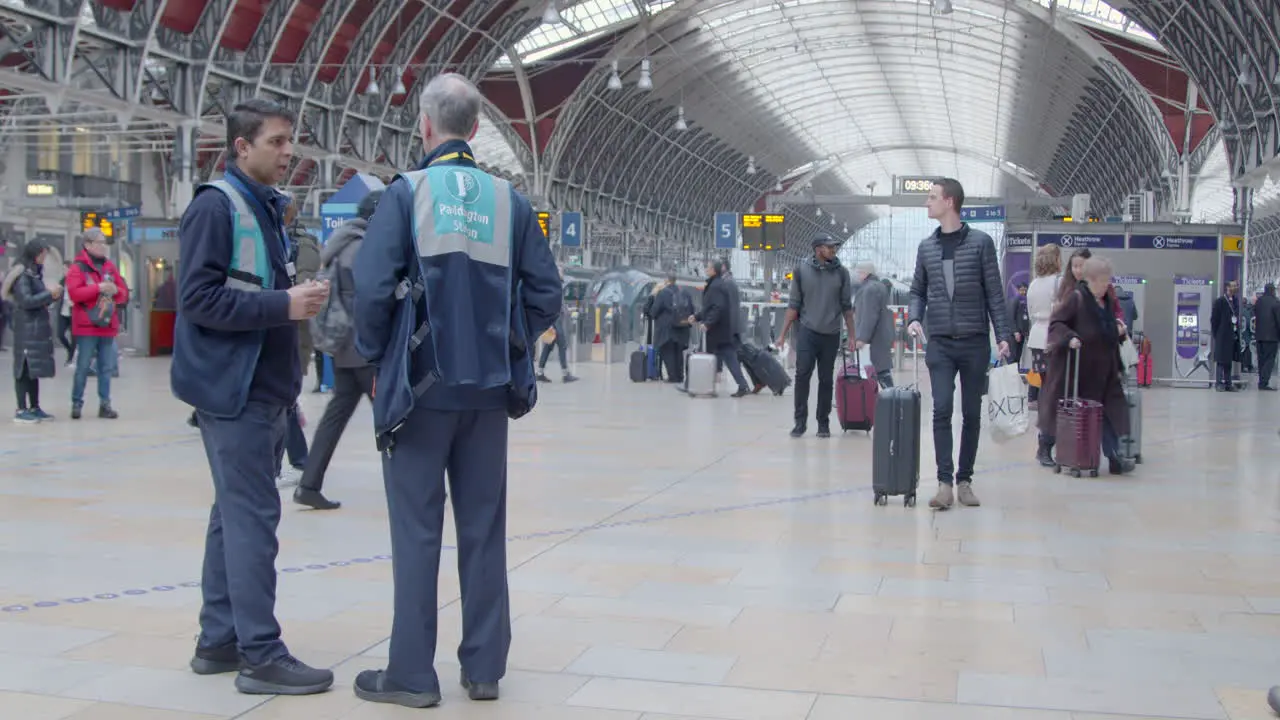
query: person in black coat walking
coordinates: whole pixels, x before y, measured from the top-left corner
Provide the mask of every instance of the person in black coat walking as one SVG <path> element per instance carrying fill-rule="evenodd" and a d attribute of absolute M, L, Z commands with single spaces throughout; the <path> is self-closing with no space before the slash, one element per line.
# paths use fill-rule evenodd
<path fill-rule="evenodd" d="M 1213 355 L 1216 366 L 1216 383 L 1218 391 L 1235 391 L 1232 375 L 1232 364 L 1236 359 L 1239 348 L 1239 308 L 1238 285 L 1234 280 L 1226 284 L 1224 294 L 1217 299 L 1212 306 L 1210 322 Z"/>
<path fill-rule="evenodd" d="M 0 296 L 11 297 L 13 305 L 14 359 L 14 376 L 18 407 L 14 417 L 15 422 L 29 424 L 54 419 L 40 408 L 38 379 L 54 377 L 56 370 L 53 332 L 49 308 L 61 299 L 63 288 L 58 285 L 49 290 L 43 280 L 43 265 L 47 252 L 45 243 L 34 239 L 24 247 L 18 265 L 11 269 L 0 289 Z"/>
<path fill-rule="evenodd" d="M 1277 352 L 1280 347 L 1280 299 L 1276 295 L 1276 284 L 1268 282 L 1264 287 L 1264 291 L 1254 306 L 1254 334 L 1258 349 L 1259 360 L 1258 369 L 1258 386 L 1259 390 L 1274 391 L 1278 389 L 1271 385 L 1270 380 L 1276 366 Z"/>
<path fill-rule="evenodd" d="M 723 261 L 716 261 L 707 265 L 708 280 L 703 292 L 702 309 L 689 318 L 689 323 L 700 322 L 705 326 L 705 350 L 716 355 L 721 366 L 726 366 L 739 388 L 731 397 L 744 397 L 751 392 L 742 370 L 738 353 L 740 313 L 739 291 L 735 283 L 728 273 L 728 265 Z"/>

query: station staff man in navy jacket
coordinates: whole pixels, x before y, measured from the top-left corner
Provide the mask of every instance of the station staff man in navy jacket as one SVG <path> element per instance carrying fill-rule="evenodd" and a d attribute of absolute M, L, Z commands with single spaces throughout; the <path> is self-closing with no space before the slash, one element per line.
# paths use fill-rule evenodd
<path fill-rule="evenodd" d="M 311 668 L 288 653 L 274 614 L 280 499 L 275 483 L 275 467 L 285 435 L 286 413 L 301 391 L 301 375 L 297 347 L 297 321 L 317 315 L 328 294 L 328 284 L 311 281 L 295 286 L 283 216 L 288 199 L 272 187 L 285 176 L 292 156 L 293 113 L 272 102 L 256 98 L 236 106 L 227 118 L 227 154 L 225 178 L 198 188 L 181 221 L 179 232 L 179 301 L 170 383 L 175 396 L 195 409 L 214 484 L 214 499 L 207 532 L 202 581 L 201 629 L 191 667 L 198 675 L 239 671 L 234 684 L 243 693 L 300 695 L 324 692 L 333 682 L 332 671 Z"/>
<path fill-rule="evenodd" d="M 529 202 L 504 181 L 480 171 L 468 143 L 477 130 L 482 97 L 474 85 L 461 75 L 447 74 L 431 79 L 420 96 L 422 136 L 427 154 L 418 170 L 397 176 L 385 191 L 356 258 L 354 322 L 357 351 L 378 368 L 375 390 L 375 428 L 386 428 L 379 435 L 390 522 L 394 586 L 394 616 L 387 669 L 361 672 L 353 690 L 364 700 L 427 708 L 440 702 L 439 680 L 433 667 L 437 636 L 437 588 L 447 475 L 457 531 L 464 636 L 458 649 L 462 684 L 472 700 L 496 700 L 511 640 L 505 545 L 508 421 L 530 410 L 537 393 L 533 362 L 534 340 L 553 324 L 562 307 L 562 284 L 553 257 Z M 393 397 L 403 397 L 412 383 L 412 399 L 402 417 L 387 418 Z M 413 341 L 405 342 L 404 306 L 415 308 Z"/>

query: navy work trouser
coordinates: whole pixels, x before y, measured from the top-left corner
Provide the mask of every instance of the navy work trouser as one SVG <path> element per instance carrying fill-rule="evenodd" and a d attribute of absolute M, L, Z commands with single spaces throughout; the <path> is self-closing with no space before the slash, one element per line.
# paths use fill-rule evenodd
<path fill-rule="evenodd" d="M 278 545 L 276 531 L 281 515 L 281 503 L 275 480 L 276 462 L 284 440 L 287 407 L 249 401 L 238 418 L 222 419 L 199 412 L 199 426 L 214 482 L 215 498 L 210 514 L 203 567 L 200 647 L 213 648 L 236 643 L 250 666 L 267 664 L 288 652 L 280 638 L 281 630 L 274 613 L 277 577 L 275 567 Z"/>
<path fill-rule="evenodd" d="M 396 434 L 393 451 L 382 458 L 393 553 L 394 611 L 387 676 L 397 685 L 416 692 L 439 691 L 439 681 L 433 667 L 437 638 L 437 586 L 446 496 L 446 471 L 456 527 L 463 628 L 457 655 L 462 669 L 472 682 L 496 682 L 504 676 L 511 638 L 505 543 L 508 419 L 505 410 L 467 411 L 441 411 L 418 407 Z"/>

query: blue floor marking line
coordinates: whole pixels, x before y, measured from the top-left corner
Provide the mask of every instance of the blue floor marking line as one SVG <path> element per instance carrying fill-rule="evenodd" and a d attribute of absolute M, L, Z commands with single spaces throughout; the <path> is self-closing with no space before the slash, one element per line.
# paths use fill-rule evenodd
<path fill-rule="evenodd" d="M 570 528 L 513 535 L 507 538 L 508 542 L 583 533 L 604 529 L 651 524 L 663 521 L 756 509 L 767 507 L 798 504 L 826 498 L 844 496 L 871 489 L 870 484 L 840 489 L 688 511 L 594 524 Z M 15 604 L 0 606 L 0 613 L 22 613 L 33 610 L 144 595 L 154 592 L 169 592 L 184 588 L 200 588 L 200 581 L 186 581 L 172 585 L 157 585 L 147 589 L 136 588 L 115 592 L 96 593 L 88 596 L 76 596 L 57 601 L 38 601 L 29 605 Z M 337 567 L 388 561 L 392 555 L 380 554 L 372 556 L 282 568 L 280 574 L 296 574 L 309 571 L 322 571 Z M 1259 423 L 1251 423 L 1218 430 L 1194 433 L 1147 444 L 1151 448 L 1197 439 L 1236 433 L 1261 427 L 1268 428 L 1272 426 Z M 993 473 L 1038 465 L 1033 459 L 995 466 L 977 468 L 977 473 Z M 441 550 L 456 550 L 456 546 L 444 545 Z"/>

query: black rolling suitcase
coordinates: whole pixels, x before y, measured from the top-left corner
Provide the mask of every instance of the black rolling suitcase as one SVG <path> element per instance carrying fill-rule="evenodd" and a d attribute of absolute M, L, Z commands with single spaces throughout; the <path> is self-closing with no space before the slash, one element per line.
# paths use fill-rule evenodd
<path fill-rule="evenodd" d="M 915 361 L 915 381 L 912 385 L 882 389 L 877 395 L 873 436 L 873 473 L 872 477 L 875 505 L 887 505 L 889 496 L 904 496 L 904 506 L 915 507 L 920 473 L 921 432 L 921 395 L 917 387 L 919 357 L 917 353 Z"/>
<path fill-rule="evenodd" d="M 755 387 L 766 386 L 776 395 L 782 395 L 791 382 L 785 370 L 775 355 L 747 343 L 742 343 L 740 347 L 740 359 Z"/>

